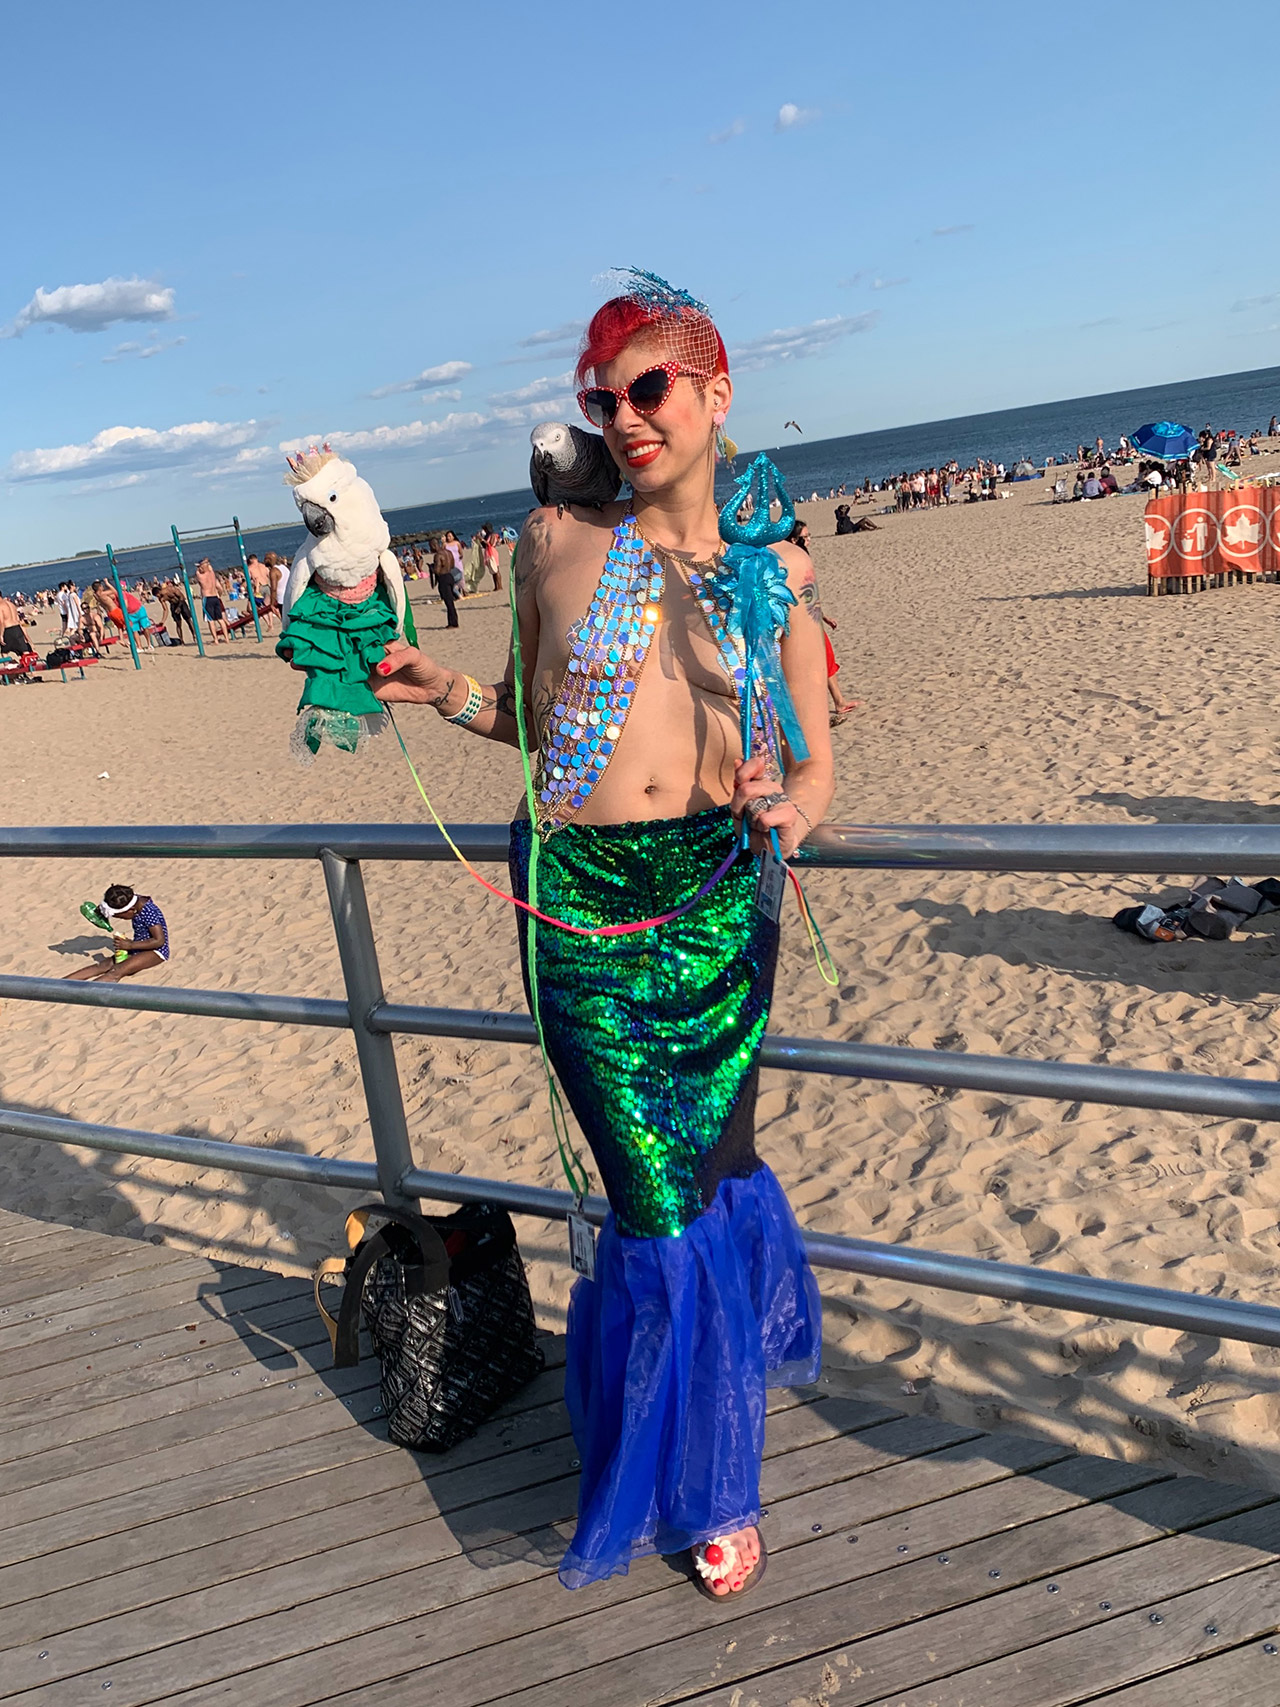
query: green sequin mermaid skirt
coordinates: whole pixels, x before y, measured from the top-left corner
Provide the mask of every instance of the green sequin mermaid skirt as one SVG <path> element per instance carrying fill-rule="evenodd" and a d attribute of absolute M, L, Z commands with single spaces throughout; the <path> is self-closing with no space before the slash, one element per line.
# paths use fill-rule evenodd
<path fill-rule="evenodd" d="M 590 939 L 540 924 L 536 930 L 537 992 L 549 1056 L 595 1158 L 613 1210 L 600 1236 L 594 1280 L 575 1284 L 567 1328 L 566 1399 L 582 1464 L 577 1532 L 560 1570 L 570 1588 L 626 1569 L 631 1559 L 649 1551 L 674 1552 L 757 1521 L 766 1386 L 813 1381 L 820 1357 L 820 1304 L 795 1221 L 774 1176 L 755 1153 L 754 1122 L 759 1046 L 768 1020 L 779 928 L 755 909 L 756 860 L 744 854 L 711 892 L 681 919 L 632 935 Z M 537 872 L 539 910 L 576 924 L 596 927 L 664 914 L 685 903 L 731 851 L 736 830 L 726 809 L 676 819 L 611 826 L 569 825 L 539 845 Z M 514 892 L 526 899 L 531 829 L 523 820 L 511 827 Z M 522 914 L 521 939 L 528 987 L 528 925 Z"/>

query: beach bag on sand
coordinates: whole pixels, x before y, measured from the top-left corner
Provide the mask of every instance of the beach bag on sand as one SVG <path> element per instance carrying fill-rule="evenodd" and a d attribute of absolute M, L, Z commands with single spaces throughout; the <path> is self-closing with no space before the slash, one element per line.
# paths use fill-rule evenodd
<path fill-rule="evenodd" d="M 429 1217 L 375 1203 L 353 1211 L 345 1223 L 351 1256 L 322 1259 L 314 1276 L 315 1300 L 329 1332 L 336 1368 L 358 1364 L 361 1316 L 380 1362 L 382 1405 L 394 1443 L 440 1453 L 472 1435 L 494 1410 L 543 1368 L 529 1289 L 511 1218 L 498 1204 L 465 1204 L 449 1217 Z M 321 1299 L 322 1282 L 341 1275 L 345 1284 L 336 1318 Z M 367 1224 L 373 1217 L 385 1223 L 373 1231 Z"/>

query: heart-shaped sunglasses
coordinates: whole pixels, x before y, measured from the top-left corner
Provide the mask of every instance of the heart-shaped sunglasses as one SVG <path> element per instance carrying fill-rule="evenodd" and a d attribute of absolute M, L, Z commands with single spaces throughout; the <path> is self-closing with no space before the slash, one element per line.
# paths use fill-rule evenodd
<path fill-rule="evenodd" d="M 681 375 L 707 380 L 712 375 L 677 362 L 666 362 L 641 372 L 622 390 L 597 385 L 577 392 L 577 400 L 584 415 L 597 428 L 613 426 L 620 403 L 624 398 L 636 415 L 647 416 L 656 413 L 668 400 L 677 378 Z"/>

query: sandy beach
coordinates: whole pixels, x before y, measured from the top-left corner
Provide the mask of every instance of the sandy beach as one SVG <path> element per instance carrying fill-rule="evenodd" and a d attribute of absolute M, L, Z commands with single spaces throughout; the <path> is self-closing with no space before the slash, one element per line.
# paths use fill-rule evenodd
<path fill-rule="evenodd" d="M 1188 598 L 1146 598 L 1140 498 L 1053 507 L 1038 482 L 1011 488 L 1009 500 L 880 518 L 878 533 L 833 538 L 832 503 L 803 504 L 847 693 L 867 703 L 837 731 L 837 819 L 866 822 L 1271 822 L 1280 819 L 1272 696 L 1280 585 L 1243 586 Z M 1280 1303 L 1276 1250 L 1280 1138 L 1253 1123 L 766 1073 L 758 1142 L 808 1227 Z M 796 914 L 789 910 L 772 1029 L 827 1037 L 1271 1078 L 1280 1035 L 1279 914 L 1225 943 L 1147 944 L 1112 928 L 1110 915 L 1129 900 L 1186 888 L 1186 880 L 815 872 L 806 885 L 842 975 L 836 991 L 817 979 Z M 827 1365 L 869 1395 L 1126 1458 L 1157 1454 L 1184 1467 L 1280 1485 L 1280 1352 L 827 1274 Z M 0 757 L 9 822 L 35 824 L 417 821 L 424 815 L 393 739 L 300 770 L 287 752 L 298 681 L 262 646 L 244 641 L 199 658 L 192 646 L 95 666 L 84 680 L 2 690 Z M 7 1107 L 347 1157 L 372 1157 L 352 1040 L 327 1031 L 68 1009 L 5 1002 L 0 1099 Z M 174 958 L 146 983 L 342 995 L 320 869 L 304 863 L 8 861 L 4 971 L 60 976 L 101 946 L 76 909 L 116 880 L 153 895 L 169 918 Z M 343 1194 L 5 1139 L 0 1204 L 27 1213 L 297 1273 L 340 1244 Z M 424 1166 L 559 1185 L 540 1065 L 528 1049 L 402 1038 L 396 1047 L 417 1155 Z M 511 913 L 453 866 L 377 864 L 365 868 L 386 984 L 393 999 L 465 1007 L 522 1007 Z M 516 758 L 408 709 L 400 724 L 443 817 L 456 823 L 510 817 L 519 790 Z M 455 634 L 419 583 L 414 596 L 424 646 L 492 681 L 502 671 L 509 619 L 498 595 L 467 600 Z M 542 1321 L 561 1327 L 569 1282 L 560 1229 L 521 1225 Z"/>

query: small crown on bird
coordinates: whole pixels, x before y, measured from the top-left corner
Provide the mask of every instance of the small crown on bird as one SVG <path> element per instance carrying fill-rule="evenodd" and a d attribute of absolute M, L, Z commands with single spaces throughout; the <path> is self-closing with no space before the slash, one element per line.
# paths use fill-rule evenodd
<path fill-rule="evenodd" d="M 284 483 L 294 486 L 303 484 L 319 473 L 321 469 L 336 458 L 336 454 L 326 441 L 321 447 L 313 445 L 305 452 L 301 452 L 294 456 L 285 455 L 289 471 L 284 477 Z"/>

